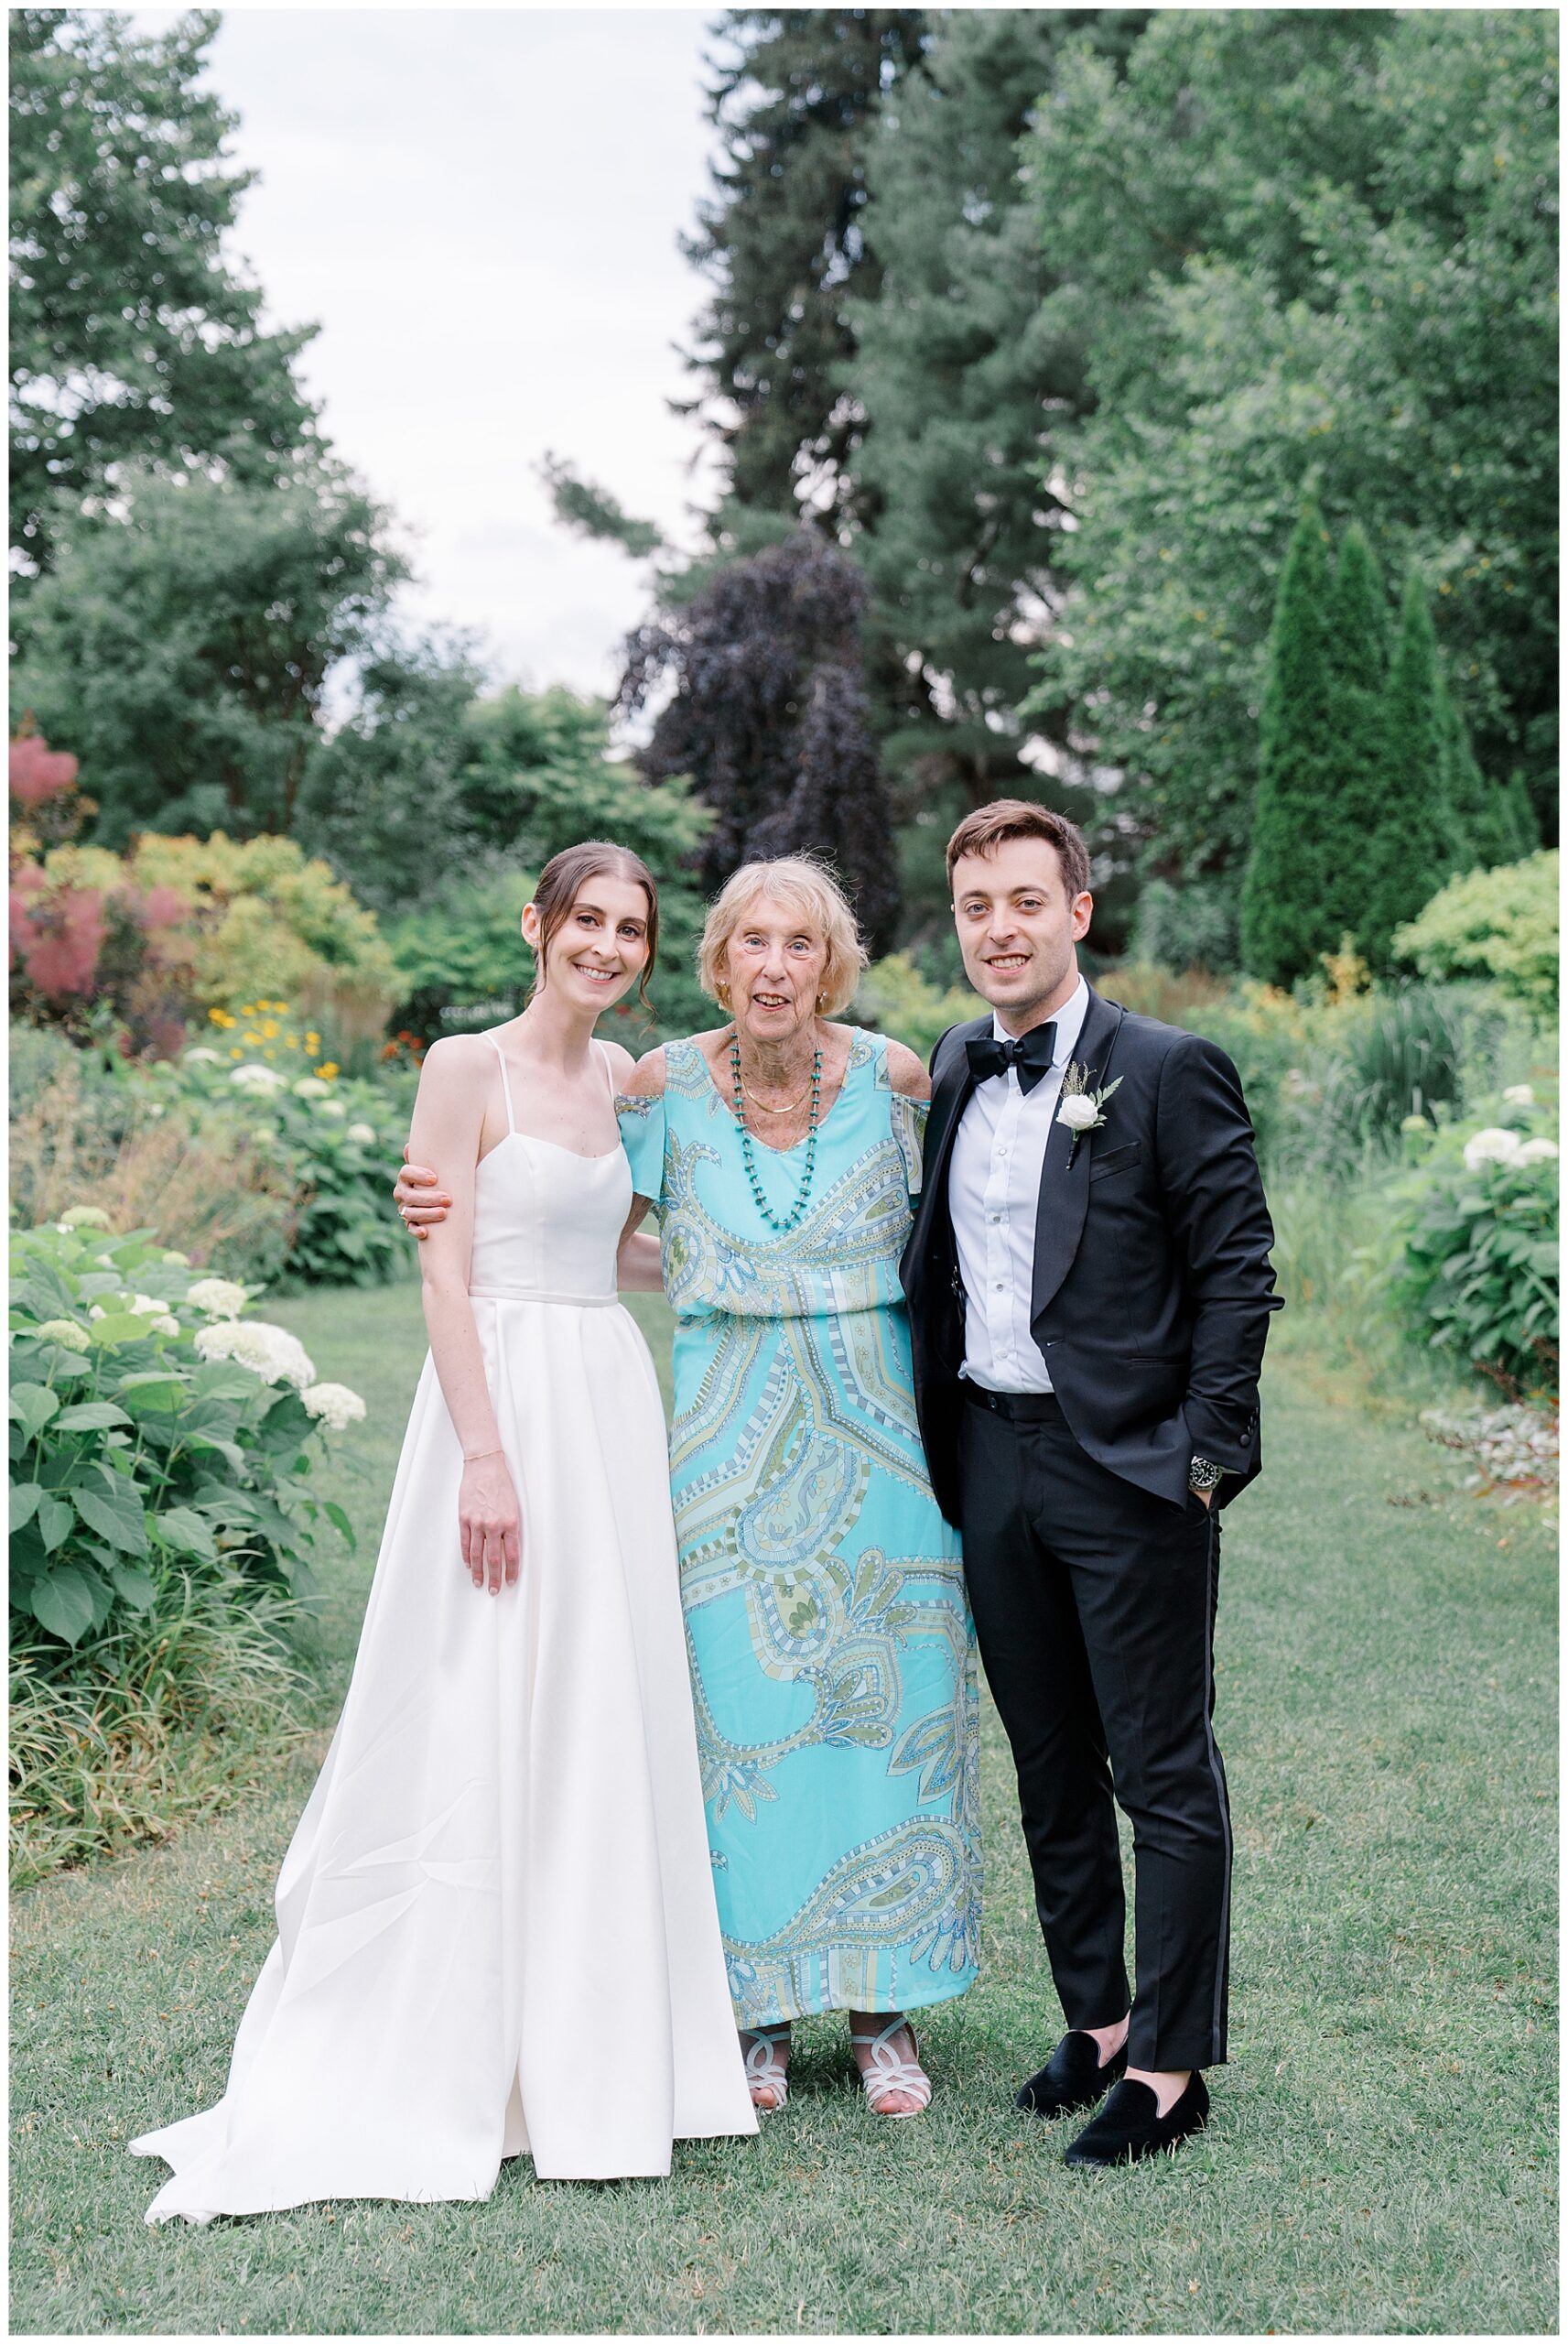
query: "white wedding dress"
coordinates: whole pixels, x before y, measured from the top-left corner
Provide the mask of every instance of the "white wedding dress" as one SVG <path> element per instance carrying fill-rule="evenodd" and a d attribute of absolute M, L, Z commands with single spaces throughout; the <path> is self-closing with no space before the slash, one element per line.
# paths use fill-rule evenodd
<path fill-rule="evenodd" d="M 674 2140 L 756 2132 L 724 1970 L 706 1834 L 671 1517 L 664 1416 L 649 1351 L 615 1294 L 615 1248 L 633 1195 L 623 1150 L 589 1158 L 514 1129 L 508 1091 L 509 1135 L 479 1163 L 470 1286 L 494 1407 L 523 1513 L 521 1583 L 493 1597 L 475 1589 L 460 1557 L 460 1448 L 428 1358 L 412 1409 L 351 1686 L 336 1736 L 283 1865 L 276 1894 L 278 1935 L 241 2022 L 225 2096 L 214 2108 L 132 2143 L 174 2168 L 146 2218 L 204 2220 L 332 2198 L 485 2199 L 503 2157 L 530 2153 L 541 2179 L 666 2176 Z"/>

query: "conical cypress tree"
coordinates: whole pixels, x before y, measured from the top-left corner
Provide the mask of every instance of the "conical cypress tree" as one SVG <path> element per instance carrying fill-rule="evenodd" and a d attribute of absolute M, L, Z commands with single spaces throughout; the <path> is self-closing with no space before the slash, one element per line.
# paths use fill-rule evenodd
<path fill-rule="evenodd" d="M 1501 860 L 1499 825 L 1492 799 L 1496 796 L 1476 762 L 1465 724 L 1439 666 L 1437 677 L 1438 721 L 1442 745 L 1443 793 L 1449 818 L 1449 841 L 1453 874 L 1492 865 Z"/>
<path fill-rule="evenodd" d="M 1260 770 L 1251 845 L 1239 902 L 1243 962 L 1249 971 L 1275 983 L 1287 984 L 1312 967 L 1323 943 L 1321 912 L 1326 869 L 1319 846 L 1318 817 L 1332 768 L 1331 676 L 1326 613 L 1329 582 L 1326 535 L 1315 500 L 1308 497 L 1292 537 L 1281 580 L 1268 646 L 1260 722 Z"/>
<path fill-rule="evenodd" d="M 1358 939 L 1365 911 L 1365 859 L 1367 840 L 1376 826 L 1388 754 L 1389 611 L 1385 589 L 1366 533 L 1353 523 L 1342 540 L 1328 598 L 1326 622 L 1334 748 L 1330 778 L 1315 817 L 1324 870 L 1315 950 L 1336 950 L 1346 931 Z"/>
<path fill-rule="evenodd" d="M 1388 701 L 1388 756 L 1376 823 L 1368 840 L 1366 906 L 1358 930 L 1364 955 L 1376 971 L 1387 968 L 1393 928 L 1418 915 L 1454 869 L 1453 814 L 1445 790 L 1444 723 L 1437 645 L 1427 597 L 1420 578 L 1413 571 L 1406 582 L 1399 635 L 1391 664 Z"/>

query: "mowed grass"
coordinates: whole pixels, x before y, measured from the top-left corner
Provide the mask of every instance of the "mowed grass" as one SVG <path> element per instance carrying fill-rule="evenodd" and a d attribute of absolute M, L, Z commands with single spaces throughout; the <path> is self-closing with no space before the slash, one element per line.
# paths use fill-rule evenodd
<path fill-rule="evenodd" d="M 1237 1845 L 1231 2064 L 1215 2074 L 1212 2129 L 1172 2162 L 1108 2175 L 1075 2175 L 1060 2163 L 1069 2129 L 1017 2116 L 1011 2097 L 1061 2025 L 1032 1915 L 1004 1744 L 987 1711 L 987 1957 L 981 1983 L 922 2029 L 938 2097 L 924 2121 L 879 2123 L 855 2094 L 840 2024 L 802 2029 L 789 2108 L 754 2142 L 680 2147 L 668 2185 L 539 2186 L 525 2160 L 507 2166 L 489 2205 L 424 2207 L 349 2201 L 245 2221 L 148 2232 L 140 2218 L 165 2169 L 126 2156 L 130 2135 L 210 2103 L 222 2090 L 234 2028 L 272 1935 L 272 1883 L 311 1773 L 299 1762 L 232 1815 L 166 1849 L 28 1891 L 14 1906 L 12 2326 L 20 2331 L 194 2333 L 1551 2331 L 1556 2325 L 1553 1546 L 1538 1517 L 1461 1496 L 1451 1458 L 1297 1351 L 1270 1373 L 1267 1474 L 1229 1517 L 1221 1591 L 1217 1721 L 1230 1774 Z M 362 1530 L 360 1557 L 335 1568 L 319 1632 L 337 1684 L 347 1666 L 423 1339 L 414 1287 L 278 1305 L 326 1374 L 365 1392 L 373 1416 L 338 1444 L 331 1478 Z"/>

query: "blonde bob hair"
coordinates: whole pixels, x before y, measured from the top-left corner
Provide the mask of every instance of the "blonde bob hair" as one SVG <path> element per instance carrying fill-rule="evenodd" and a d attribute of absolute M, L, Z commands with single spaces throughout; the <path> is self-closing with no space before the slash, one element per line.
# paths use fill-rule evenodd
<path fill-rule="evenodd" d="M 821 1014 L 836 1017 L 849 1004 L 869 958 L 849 903 L 837 882 L 827 871 L 809 857 L 794 856 L 748 863 L 732 874 L 708 909 L 698 950 L 697 972 L 702 990 L 721 1007 L 727 1007 L 721 990 L 723 963 L 730 940 L 754 905 L 764 898 L 796 915 L 803 929 L 825 945 L 827 958 L 819 987 L 818 1004 Z"/>

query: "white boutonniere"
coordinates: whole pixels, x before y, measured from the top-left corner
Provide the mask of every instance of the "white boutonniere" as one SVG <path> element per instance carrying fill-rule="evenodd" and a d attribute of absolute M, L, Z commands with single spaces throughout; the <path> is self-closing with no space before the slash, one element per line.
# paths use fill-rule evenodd
<path fill-rule="evenodd" d="M 1069 1130 L 1072 1135 L 1067 1156 L 1067 1169 L 1071 1169 L 1080 1140 L 1089 1132 L 1104 1126 L 1106 1119 L 1102 1110 L 1122 1080 L 1119 1077 L 1099 1091 L 1089 1089 L 1089 1070 L 1077 1061 L 1070 1061 L 1065 1072 L 1056 1121 Z"/>

